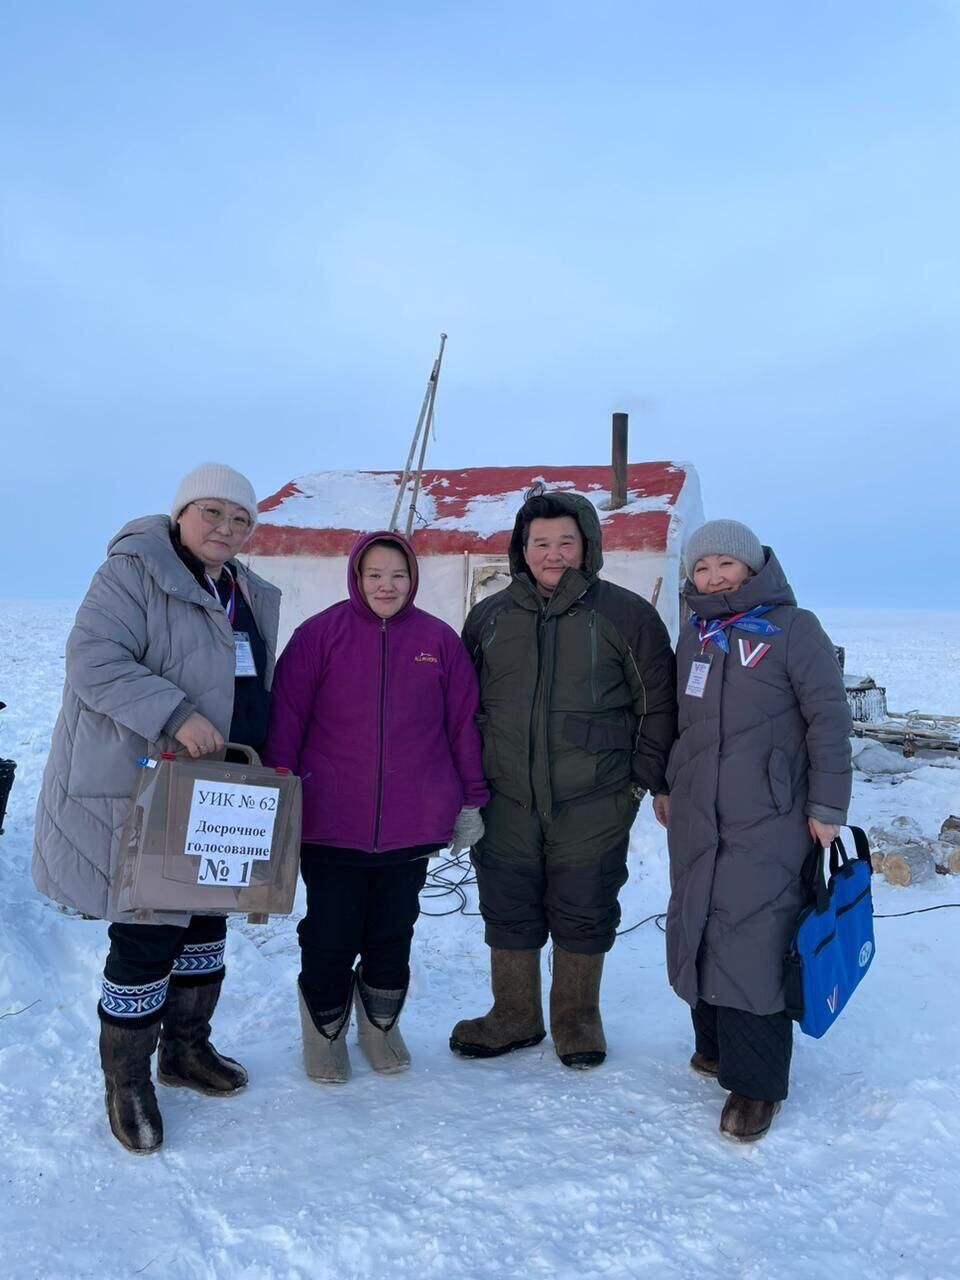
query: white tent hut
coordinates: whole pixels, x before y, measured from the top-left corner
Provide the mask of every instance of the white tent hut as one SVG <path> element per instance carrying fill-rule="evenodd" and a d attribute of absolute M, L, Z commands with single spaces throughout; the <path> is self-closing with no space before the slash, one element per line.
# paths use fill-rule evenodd
<path fill-rule="evenodd" d="M 653 462 L 629 465 L 626 470 L 626 503 L 610 510 L 611 468 L 603 466 L 543 467 L 489 467 L 424 471 L 412 539 L 420 561 L 421 579 L 417 603 L 459 630 L 472 603 L 509 582 L 507 551 L 516 513 L 528 488 L 539 480 L 549 489 L 576 490 L 596 505 L 602 521 L 605 577 L 653 601 L 675 639 L 678 631 L 682 544 L 703 519 L 699 479 L 689 464 Z M 260 519 L 246 556 L 252 568 L 283 589 L 281 645 L 302 620 L 344 597 L 349 550 L 362 533 L 387 527 L 402 477 L 399 472 L 329 472 L 315 472 L 290 482 L 260 504 Z"/>

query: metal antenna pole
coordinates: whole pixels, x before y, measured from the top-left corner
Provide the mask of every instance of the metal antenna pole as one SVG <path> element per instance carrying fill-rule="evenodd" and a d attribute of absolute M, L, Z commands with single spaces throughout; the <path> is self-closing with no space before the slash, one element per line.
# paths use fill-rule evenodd
<path fill-rule="evenodd" d="M 410 538 L 416 513 L 417 500 L 420 496 L 420 484 L 424 476 L 424 459 L 426 455 L 426 444 L 430 437 L 430 429 L 433 425 L 436 394 L 436 385 L 440 379 L 440 367 L 443 363 L 443 349 L 447 344 L 447 334 L 443 333 L 440 336 L 440 348 L 430 374 L 420 414 L 420 420 L 417 424 L 417 432 L 412 445 L 401 487 L 397 495 L 397 503 L 393 510 L 398 512 L 407 485 L 410 481 L 410 464 L 418 438 L 420 438 L 420 453 L 407 516 L 406 537 Z M 389 526 L 396 530 L 396 525 Z"/>
<path fill-rule="evenodd" d="M 436 393 L 444 350 L 447 337 L 446 333 L 441 333 L 439 351 L 431 372 L 424 403 L 427 409 L 425 422 L 421 441 L 415 481 L 409 506 L 405 531 L 405 537 L 410 538 L 416 510 L 416 505 L 421 485 L 426 449 L 432 424 Z"/>
<path fill-rule="evenodd" d="M 431 374 L 424 396 L 417 421 L 416 427 L 410 447 L 388 527 L 390 531 L 396 531 L 402 502 L 410 477 L 413 459 L 427 412 L 430 398 L 432 378 Z M 437 367 L 435 362 L 434 369 Z"/>

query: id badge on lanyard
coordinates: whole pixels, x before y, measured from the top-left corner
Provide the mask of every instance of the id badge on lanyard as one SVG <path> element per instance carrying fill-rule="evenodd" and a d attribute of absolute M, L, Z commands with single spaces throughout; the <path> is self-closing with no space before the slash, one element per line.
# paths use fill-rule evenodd
<path fill-rule="evenodd" d="M 235 677 L 257 677 L 256 663 L 248 633 L 243 631 L 233 630 L 235 650 Z M 230 596 L 225 604 L 221 599 L 215 582 L 207 574 L 207 581 L 216 599 L 220 602 L 232 627 L 236 617 L 236 580 L 225 565 L 223 571 L 227 576 L 230 586 Z"/>
<path fill-rule="evenodd" d="M 703 699 L 711 665 L 710 660 L 694 660 L 691 666 L 684 695 Z"/>
<path fill-rule="evenodd" d="M 234 631 L 235 653 L 235 677 L 257 677 L 257 672 L 256 664 L 249 635 L 245 632 Z"/>

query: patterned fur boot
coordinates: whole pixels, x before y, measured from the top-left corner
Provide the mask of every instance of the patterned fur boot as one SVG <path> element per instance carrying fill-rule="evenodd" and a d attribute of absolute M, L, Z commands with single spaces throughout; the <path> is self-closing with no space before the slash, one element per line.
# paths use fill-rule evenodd
<path fill-rule="evenodd" d="M 208 982 L 198 985 L 186 985 L 174 976 L 171 980 L 162 1014 L 162 1032 L 159 1049 L 157 1078 L 160 1083 L 172 1087 L 186 1087 L 210 1096 L 230 1096 L 242 1090 L 248 1082 L 247 1072 L 238 1062 L 219 1053 L 210 1042 L 210 1021 L 220 995 L 222 981 Z"/>
<path fill-rule="evenodd" d="M 146 1026 L 120 1026 L 101 1019 L 99 1049 L 105 1084 L 105 1105 L 111 1129 L 118 1141 L 128 1150 L 136 1154 L 145 1154 L 157 1150 L 163 1142 L 163 1127 L 151 1075 L 151 1057 L 157 1045 L 160 1026 L 159 1020 Z"/>

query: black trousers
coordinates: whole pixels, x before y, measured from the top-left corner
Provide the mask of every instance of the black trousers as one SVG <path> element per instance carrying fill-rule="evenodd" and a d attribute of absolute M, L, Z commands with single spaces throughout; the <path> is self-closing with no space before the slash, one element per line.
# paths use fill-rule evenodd
<path fill-rule="evenodd" d="M 487 945 L 499 949 L 540 949 L 550 936 L 562 949 L 579 954 L 601 954 L 612 949 L 620 919 L 618 892 L 628 878 L 627 857 L 630 829 L 637 812 L 637 801 L 628 787 L 617 792 L 560 806 L 549 821 L 496 792 L 484 810 L 485 836 L 472 852 Z"/>
<path fill-rule="evenodd" d="M 193 916 L 188 926 L 113 923 L 108 930 L 110 946 L 105 964 L 99 1011 L 103 1020 L 122 1025 L 146 1025 L 160 1017 L 170 980 L 181 985 L 199 985 L 222 981 L 227 920 L 218 916 Z"/>
<path fill-rule="evenodd" d="M 415 923 L 419 914 L 419 895 L 427 875 L 427 858 L 394 861 L 373 866 L 337 862 L 336 858 L 321 850 L 304 847 L 300 866 L 307 892 L 307 911 L 297 928 L 301 952 L 300 987 L 315 1019 L 329 1023 L 344 1009 L 350 997 L 353 967 L 359 955 L 366 984 L 377 989 L 404 990 L 409 983 L 409 959 Z"/>
<path fill-rule="evenodd" d="M 762 1015 L 713 1004 L 700 1000 L 692 1012 L 696 1049 L 702 1056 L 719 1062 L 719 1082 L 724 1089 L 756 1100 L 781 1101 L 787 1097 L 792 1049 L 793 1020 L 784 1012 Z"/>

